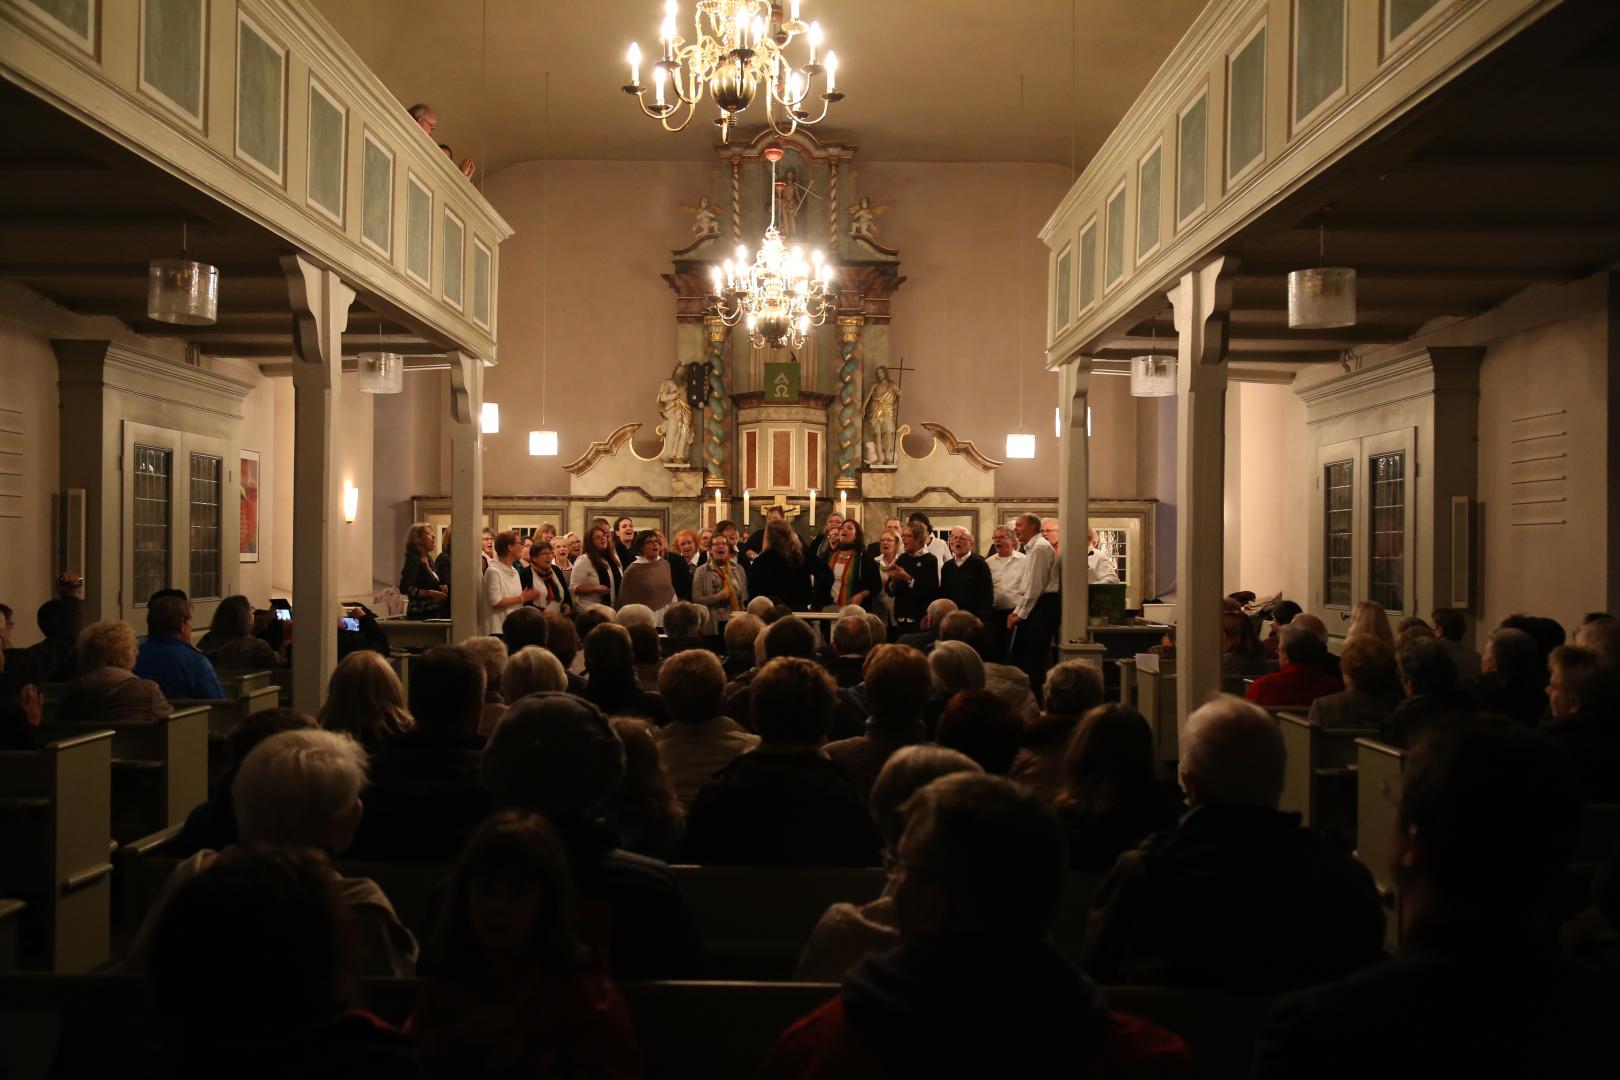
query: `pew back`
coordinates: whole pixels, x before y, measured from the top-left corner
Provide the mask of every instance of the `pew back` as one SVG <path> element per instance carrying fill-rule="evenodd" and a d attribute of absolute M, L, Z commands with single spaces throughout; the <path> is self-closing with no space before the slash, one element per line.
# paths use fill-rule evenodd
<path fill-rule="evenodd" d="M 1309 724 L 1305 716 L 1289 709 L 1276 712 L 1287 755 L 1284 787 L 1279 809 L 1301 813 L 1303 824 L 1313 828 L 1323 828 L 1330 824 L 1342 827 L 1353 826 L 1353 815 L 1332 796 L 1348 787 L 1343 782 L 1357 761 L 1356 739 L 1367 736 L 1366 729 L 1325 728 Z"/>
<path fill-rule="evenodd" d="M 113 836 L 122 843 L 182 823 L 190 810 L 206 798 L 208 777 L 208 726 L 210 707 L 206 704 L 176 708 L 170 717 L 150 722 L 111 725 L 104 728 L 112 733 Z M 58 730 L 79 734 L 104 729 L 91 724 L 61 724 Z"/>
<path fill-rule="evenodd" d="M 1153 729 L 1156 760 L 1163 765 L 1179 761 L 1179 728 L 1178 723 L 1176 677 L 1173 672 L 1151 671 L 1138 666 L 1136 680 L 1139 708 Z"/>

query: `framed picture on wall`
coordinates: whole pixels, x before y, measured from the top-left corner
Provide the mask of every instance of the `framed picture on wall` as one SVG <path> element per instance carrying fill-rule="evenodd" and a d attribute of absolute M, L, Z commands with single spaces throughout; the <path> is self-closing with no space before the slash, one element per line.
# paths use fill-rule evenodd
<path fill-rule="evenodd" d="M 239 563 L 259 563 L 260 458 L 260 452 L 245 449 L 240 452 L 239 476 L 240 486 L 240 532 Z"/>

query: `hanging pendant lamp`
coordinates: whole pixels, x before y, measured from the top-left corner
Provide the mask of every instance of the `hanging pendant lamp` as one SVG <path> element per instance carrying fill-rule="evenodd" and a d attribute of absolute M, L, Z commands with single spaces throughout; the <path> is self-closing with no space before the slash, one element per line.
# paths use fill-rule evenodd
<path fill-rule="evenodd" d="M 358 388 L 361 392 L 375 394 L 397 394 L 403 391 L 403 361 L 400 354 L 382 350 L 382 321 L 379 315 L 378 324 L 378 350 L 359 353 L 358 359 Z"/>
<path fill-rule="evenodd" d="M 1325 250 L 1325 226 L 1319 226 L 1319 264 L 1317 268 L 1289 272 L 1287 285 L 1288 325 L 1291 329 L 1327 329 L 1353 326 L 1356 322 L 1356 272 L 1353 268 L 1320 266 Z"/>
<path fill-rule="evenodd" d="M 206 326 L 215 324 L 217 317 L 219 272 L 217 267 L 187 258 L 187 224 L 182 220 L 182 249 L 180 259 L 162 258 L 152 260 L 148 266 L 147 315 L 151 320 L 178 325 Z"/>

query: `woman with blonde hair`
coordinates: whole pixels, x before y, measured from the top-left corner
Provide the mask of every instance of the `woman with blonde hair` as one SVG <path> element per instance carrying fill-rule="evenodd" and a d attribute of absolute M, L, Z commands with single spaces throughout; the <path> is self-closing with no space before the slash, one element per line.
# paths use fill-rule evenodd
<path fill-rule="evenodd" d="M 1366 634 L 1374 637 L 1393 648 L 1395 639 L 1386 611 L 1379 602 L 1371 600 L 1362 600 L 1355 605 L 1346 634 L 1346 639 L 1361 634 Z"/>
<path fill-rule="evenodd" d="M 318 717 L 321 728 L 350 734 L 369 752 L 374 752 L 389 738 L 414 728 L 414 722 L 407 709 L 402 685 L 392 667 L 380 653 L 365 650 L 351 653 L 338 664 L 329 681 L 327 695 Z"/>
<path fill-rule="evenodd" d="M 136 636 L 128 624 L 118 620 L 102 620 L 83 628 L 77 639 L 78 676 L 68 683 L 59 711 L 59 721 L 113 724 L 151 722 L 170 716 L 173 709 L 155 681 L 140 678 L 133 673 L 137 653 Z"/>
<path fill-rule="evenodd" d="M 449 617 L 449 586 L 439 578 L 432 556 L 436 541 L 433 527 L 425 522 L 411 525 L 405 540 L 403 561 L 398 590 L 408 598 L 407 616 L 416 619 Z"/>

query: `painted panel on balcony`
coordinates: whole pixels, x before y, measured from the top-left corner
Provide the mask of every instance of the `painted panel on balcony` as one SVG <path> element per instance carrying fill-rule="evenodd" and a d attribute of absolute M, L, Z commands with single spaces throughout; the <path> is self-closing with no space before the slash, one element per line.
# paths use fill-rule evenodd
<path fill-rule="evenodd" d="M 1294 121 L 1299 123 L 1344 88 L 1345 79 L 1345 0 L 1295 0 L 1294 45 L 1293 69 L 1294 75 Z"/>
<path fill-rule="evenodd" d="M 1138 240 L 1136 249 L 1138 262 L 1157 248 L 1160 241 L 1160 219 L 1162 179 L 1162 144 L 1157 146 L 1141 161 L 1138 172 L 1137 227 Z"/>
<path fill-rule="evenodd" d="M 432 256 L 432 195 L 428 188 L 412 174 L 407 173 L 406 237 L 405 266 L 408 273 L 421 284 L 430 287 Z"/>
<path fill-rule="evenodd" d="M 1094 305 L 1097 299 L 1097 226 L 1094 218 L 1081 232 L 1080 243 L 1080 290 L 1079 305 L 1082 313 Z"/>
<path fill-rule="evenodd" d="M 1386 32 L 1386 41 L 1395 40 L 1412 28 L 1429 12 L 1439 5 L 1440 0 L 1385 0 L 1387 21 Z"/>
<path fill-rule="evenodd" d="M 1105 289 L 1117 283 L 1123 275 L 1125 264 L 1126 188 L 1122 183 L 1108 201 L 1106 211 L 1106 239 L 1104 277 Z"/>
<path fill-rule="evenodd" d="M 1054 278 L 1054 331 L 1060 330 L 1067 326 L 1071 318 L 1072 262 L 1073 250 L 1070 246 L 1057 255 Z"/>
<path fill-rule="evenodd" d="M 473 245 L 471 292 L 471 315 L 474 322 L 487 329 L 491 321 L 491 281 L 492 255 L 489 248 L 475 238 Z"/>
<path fill-rule="evenodd" d="M 309 100 L 308 174 L 307 178 L 308 202 L 342 225 L 344 204 L 347 113 L 340 103 L 311 77 Z"/>
<path fill-rule="evenodd" d="M 1227 134 L 1227 179 L 1234 179 L 1263 158 L 1265 147 L 1265 27 L 1263 23 L 1258 29 L 1229 59 L 1229 94 Z"/>
<path fill-rule="evenodd" d="M 241 13 L 238 26 L 237 131 L 236 147 L 238 156 L 278 182 L 282 179 L 285 118 L 286 52 L 245 15 Z"/>
<path fill-rule="evenodd" d="M 1207 147 L 1208 97 L 1207 92 L 1198 97 L 1180 116 L 1178 130 L 1177 183 L 1177 222 L 1182 224 L 1204 207 L 1207 169 Z"/>
<path fill-rule="evenodd" d="M 463 221 L 446 208 L 443 226 L 443 247 L 444 259 L 443 294 L 445 301 L 460 310 L 463 304 L 463 290 L 465 231 Z"/>
<path fill-rule="evenodd" d="M 22 0 L 23 6 L 34 11 L 76 44 L 90 52 L 94 49 L 98 11 L 96 0 Z"/>
<path fill-rule="evenodd" d="M 385 256 L 391 255 L 391 232 L 393 213 L 393 180 L 394 160 L 392 154 L 367 131 L 364 140 L 362 190 L 362 238 Z"/>
<path fill-rule="evenodd" d="M 141 43 L 139 63 L 141 89 L 198 126 L 203 122 L 205 51 L 205 17 L 203 0 L 143 0 L 141 11 Z"/>

